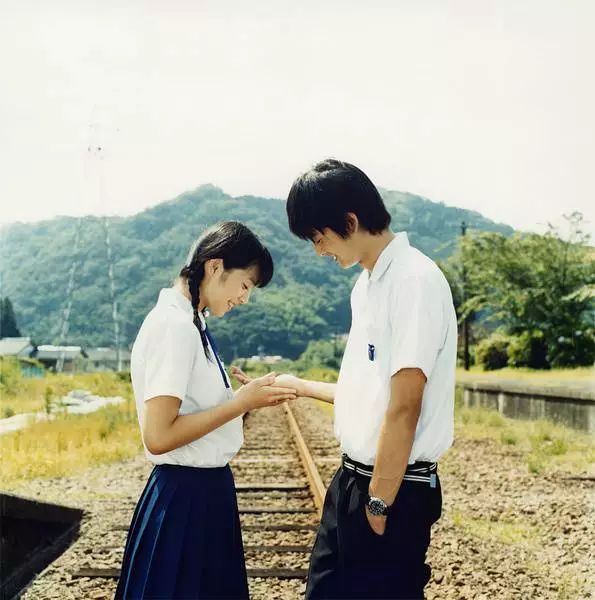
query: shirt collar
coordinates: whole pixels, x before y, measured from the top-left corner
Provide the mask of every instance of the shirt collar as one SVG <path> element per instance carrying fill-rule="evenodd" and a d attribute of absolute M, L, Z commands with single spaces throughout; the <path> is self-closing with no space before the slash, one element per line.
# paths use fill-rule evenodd
<path fill-rule="evenodd" d="M 160 291 L 158 302 L 159 305 L 166 305 L 179 307 L 186 312 L 193 318 L 193 309 L 191 301 L 187 298 L 178 290 L 174 288 L 165 288 Z M 199 310 L 198 315 L 203 327 L 205 327 L 206 323 L 205 319 L 202 313 Z"/>
<path fill-rule="evenodd" d="M 399 258 L 409 247 L 409 240 L 406 232 L 400 232 L 395 234 L 394 238 L 383 250 L 379 256 L 369 276 L 369 281 L 376 281 L 383 275 L 390 265 L 392 261 Z"/>

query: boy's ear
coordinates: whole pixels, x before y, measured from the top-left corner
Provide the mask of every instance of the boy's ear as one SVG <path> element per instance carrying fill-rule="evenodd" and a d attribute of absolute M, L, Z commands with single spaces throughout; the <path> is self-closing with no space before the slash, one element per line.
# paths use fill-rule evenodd
<path fill-rule="evenodd" d="M 354 213 L 350 212 L 345 215 L 345 219 L 347 231 L 349 235 L 353 235 L 355 233 L 359 230 L 359 221 L 357 215 Z"/>

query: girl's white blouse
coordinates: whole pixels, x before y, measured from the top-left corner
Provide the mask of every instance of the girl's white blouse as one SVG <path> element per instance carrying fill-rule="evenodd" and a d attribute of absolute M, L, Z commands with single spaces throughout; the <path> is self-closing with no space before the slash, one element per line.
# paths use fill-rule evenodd
<path fill-rule="evenodd" d="M 226 388 L 213 351 L 209 345 L 212 360 L 207 359 L 198 330 L 193 323 L 193 312 L 191 302 L 174 288 L 161 289 L 157 304 L 148 314 L 142 324 L 133 346 L 131 358 L 131 375 L 139 422 L 142 423 L 145 402 L 157 396 L 174 396 L 181 400 L 179 415 L 196 413 L 230 401 L 234 395 L 231 389 Z M 242 418 L 238 417 L 199 439 L 175 450 L 161 455 L 153 455 L 145 448 L 145 452 L 149 460 L 156 464 L 172 464 L 197 467 L 224 467 L 239 450 L 243 442 Z M 204 327 L 204 318 L 199 314 Z"/>

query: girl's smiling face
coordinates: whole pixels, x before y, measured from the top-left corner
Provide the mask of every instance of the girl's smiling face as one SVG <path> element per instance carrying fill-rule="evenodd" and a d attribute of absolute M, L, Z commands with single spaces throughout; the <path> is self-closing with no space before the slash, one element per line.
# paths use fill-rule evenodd
<path fill-rule="evenodd" d="M 258 266 L 244 268 L 224 270 L 222 259 L 210 259 L 205 265 L 205 277 L 201 285 L 201 298 L 214 316 L 220 317 L 241 304 L 246 304 L 249 300 L 252 289 L 258 284 Z"/>

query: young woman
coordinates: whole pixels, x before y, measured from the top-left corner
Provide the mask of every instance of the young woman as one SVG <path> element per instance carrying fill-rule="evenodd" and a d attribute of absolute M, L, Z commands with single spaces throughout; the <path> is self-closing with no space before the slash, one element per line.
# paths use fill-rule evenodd
<path fill-rule="evenodd" d="M 155 465 L 136 508 L 129 531 L 116 595 L 117 599 L 158 598 L 249 598 L 235 488 L 229 462 L 243 444 L 242 415 L 247 411 L 278 404 L 297 396 L 294 389 L 275 386 L 275 374 L 255 379 L 233 392 L 204 317 L 205 309 L 218 318 L 248 300 L 253 287 L 265 287 L 272 277 L 273 265 L 269 252 L 249 229 L 240 223 L 227 221 L 208 229 L 195 244 L 173 287 L 161 290 L 158 302 L 144 320 L 132 349 L 131 374 L 142 437 L 148 459 Z"/>

